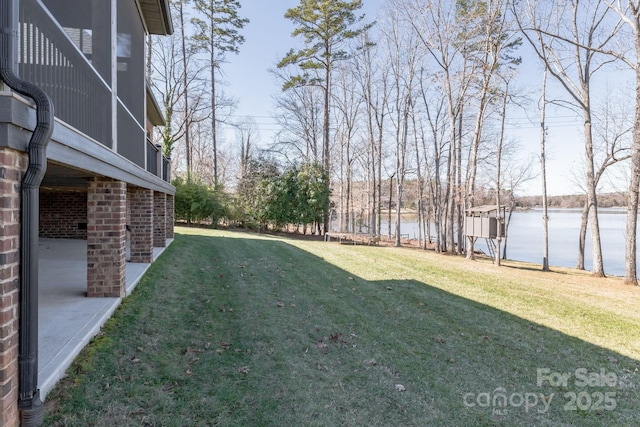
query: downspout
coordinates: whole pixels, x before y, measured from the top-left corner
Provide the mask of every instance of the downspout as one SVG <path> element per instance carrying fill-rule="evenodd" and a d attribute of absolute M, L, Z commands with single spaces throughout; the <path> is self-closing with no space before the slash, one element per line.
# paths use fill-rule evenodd
<path fill-rule="evenodd" d="M 19 328 L 19 353 L 18 357 L 19 381 L 19 405 L 21 426 L 38 426 L 43 423 L 44 411 L 38 387 L 38 243 L 39 233 L 39 188 L 46 171 L 46 147 L 52 134 L 54 121 L 53 105 L 47 94 L 40 88 L 19 78 L 14 72 L 14 68 L 17 63 L 16 49 L 19 0 L 0 0 L 0 77 L 12 90 L 35 101 L 37 123 L 29 141 L 28 150 L 29 163 L 22 180 L 21 193 L 20 275 Z"/>

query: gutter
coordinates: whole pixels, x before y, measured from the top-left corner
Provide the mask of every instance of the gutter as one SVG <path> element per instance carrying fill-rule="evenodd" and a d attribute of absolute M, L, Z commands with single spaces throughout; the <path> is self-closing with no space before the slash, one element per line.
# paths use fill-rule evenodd
<path fill-rule="evenodd" d="M 52 101 L 42 89 L 33 84 L 20 79 L 14 72 L 14 68 L 17 63 L 16 49 L 19 0 L 0 0 L 0 77 L 12 90 L 35 101 L 37 123 L 29 141 L 28 150 L 29 163 L 22 180 L 21 193 L 20 272 L 19 331 L 19 352 L 18 359 L 19 393 L 18 407 L 22 426 L 39 426 L 43 423 L 44 409 L 38 387 L 38 263 L 39 215 L 39 188 L 46 171 L 46 148 L 53 131 L 54 117 Z"/>
<path fill-rule="evenodd" d="M 170 11 L 169 0 L 159 0 L 160 6 L 162 13 L 163 17 L 164 25 L 166 29 L 166 35 L 173 35 L 174 29 L 171 17 Z"/>

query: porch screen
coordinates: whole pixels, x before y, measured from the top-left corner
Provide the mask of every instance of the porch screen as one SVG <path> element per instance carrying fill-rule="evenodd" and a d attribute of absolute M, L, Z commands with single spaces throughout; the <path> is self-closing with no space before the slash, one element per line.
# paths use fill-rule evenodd
<path fill-rule="evenodd" d="M 107 0 L 21 0 L 19 6 L 20 32 L 19 36 L 18 59 L 19 74 L 22 78 L 39 86 L 50 95 L 54 103 L 56 117 L 108 147 L 112 147 L 112 117 L 110 79 L 109 9 Z"/>
<path fill-rule="evenodd" d="M 144 103 L 146 98 L 145 85 L 145 47 L 144 43 L 145 37 L 142 20 L 135 2 L 130 0 L 118 0 L 117 49 L 117 91 L 118 97 L 143 128 L 145 123 L 145 116 Z"/>
<path fill-rule="evenodd" d="M 85 56 L 109 86 L 111 79 L 111 36 L 110 25 L 111 9 L 109 1 L 101 0 L 42 0 L 43 3 L 66 33 L 71 40 Z"/>

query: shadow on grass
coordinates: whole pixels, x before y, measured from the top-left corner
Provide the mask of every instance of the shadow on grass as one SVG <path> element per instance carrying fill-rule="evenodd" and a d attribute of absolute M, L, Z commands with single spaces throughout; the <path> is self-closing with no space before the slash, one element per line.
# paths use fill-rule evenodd
<path fill-rule="evenodd" d="M 391 313 L 397 318 L 388 323 L 386 340 L 402 354 L 420 361 L 417 365 L 413 360 L 398 370 L 411 376 L 410 383 L 433 402 L 435 417 L 428 420 L 439 425 L 594 425 L 638 425 L 640 419 L 635 411 L 640 397 L 637 387 L 639 362 L 611 350 L 584 341 L 487 305 L 439 289 L 421 281 L 375 281 L 372 286 L 380 286 L 402 294 L 402 299 L 388 302 L 403 307 Z"/>
<path fill-rule="evenodd" d="M 191 403 L 169 409 L 153 401 L 144 413 L 145 422 L 163 424 L 177 418 L 192 425 L 345 425 L 461 426 L 526 425 L 632 426 L 640 424 L 638 361 L 497 309 L 414 280 L 367 281 L 285 241 L 248 235 L 197 236 L 177 234 L 173 245 L 149 271 L 133 314 L 124 321 L 126 306 L 115 315 L 120 337 L 131 337 L 132 343 L 114 337 L 105 352 L 125 353 L 138 337 L 165 339 L 168 331 L 184 340 L 196 325 L 206 325 L 208 335 L 219 348 L 200 352 L 188 382 L 189 392 L 202 397 L 203 404 Z M 173 292 L 182 296 L 182 304 L 163 308 L 194 317 L 152 327 L 143 305 L 153 305 Z M 97 379 L 133 375 L 142 383 L 153 383 L 159 375 L 151 365 L 144 374 L 113 365 L 114 371 L 96 373 Z M 124 397 L 94 385 L 100 400 L 110 402 Z M 52 419 L 74 426 L 65 416 L 64 400 Z M 75 394 L 91 400 L 91 385 Z M 167 354 L 178 352 L 167 342 Z M 144 386 L 138 393 L 154 394 Z M 139 421 L 135 413 L 128 415 L 130 420 Z M 175 399 L 188 402 L 187 395 Z"/>
<path fill-rule="evenodd" d="M 513 264 L 504 264 L 503 266 L 507 268 L 518 270 L 538 272 L 542 273 L 546 273 L 542 268 L 542 266 L 538 267 L 525 266 L 521 265 Z M 550 272 L 561 275 L 568 275 L 569 273 L 565 271 L 554 268 L 554 266 L 550 266 L 548 272 Z M 585 270 L 579 270 L 575 269 L 576 272 L 584 272 L 588 276 L 588 272 Z M 512 262 L 514 261 L 507 260 L 507 262 Z M 561 268 L 565 269 L 568 267 L 563 267 Z"/>
<path fill-rule="evenodd" d="M 448 420 L 453 425 L 460 421 L 468 421 L 467 415 L 509 425 L 514 423 L 527 424 L 533 420 L 584 425 L 620 424 L 627 418 L 630 426 L 639 423 L 635 411 L 638 403 L 637 376 L 638 361 L 496 309 L 413 280 L 366 282 L 366 290 L 342 289 L 347 295 L 331 302 L 333 309 L 324 314 L 347 323 L 354 320 L 373 320 L 377 323 L 376 334 L 383 333 L 378 339 L 383 359 L 387 353 L 408 360 L 403 371 L 425 392 L 430 389 L 434 394 L 428 397 L 438 402 L 444 418 L 435 418 L 440 421 Z M 301 285 L 326 286 L 350 278 L 351 274 L 311 254 L 302 251 L 298 265 L 300 277 L 308 277 Z M 272 242 L 253 240 L 252 244 L 263 247 L 264 253 L 273 250 Z M 458 418 L 449 412 L 456 407 L 462 412 Z M 292 247 L 285 242 L 278 242 L 282 249 Z M 358 318 L 363 309 L 369 311 Z M 318 280 L 324 275 L 327 281 Z"/>
<path fill-rule="evenodd" d="M 542 269 L 542 264 L 537 264 L 533 262 L 528 262 L 510 259 L 501 259 L 501 267 L 516 270 L 530 271 L 534 272 L 545 273 Z M 570 275 L 566 270 L 570 270 L 570 267 L 560 267 L 551 265 L 549 272 L 562 275 Z M 484 255 L 480 256 L 476 255 L 475 260 L 490 264 L 494 264 L 494 259 Z M 574 269 L 574 273 L 583 273 L 588 276 L 589 271 Z"/>

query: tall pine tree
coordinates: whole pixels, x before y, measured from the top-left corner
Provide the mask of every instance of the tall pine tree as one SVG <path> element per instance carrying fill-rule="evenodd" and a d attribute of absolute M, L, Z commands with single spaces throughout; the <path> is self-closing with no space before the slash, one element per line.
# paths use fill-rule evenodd
<path fill-rule="evenodd" d="M 250 20 L 239 17 L 238 12 L 241 6 L 238 0 L 195 0 L 195 5 L 198 15 L 192 19 L 198 30 L 194 38 L 198 45 L 209 54 L 209 61 L 211 88 L 211 126 L 213 149 L 214 183 L 218 185 L 218 158 L 216 125 L 217 117 L 216 113 L 218 108 L 216 96 L 216 72 L 225 58 L 227 52 L 239 53 L 239 45 L 244 43 L 245 39 L 239 32 Z"/>
<path fill-rule="evenodd" d="M 362 7 L 362 0 L 343 1 L 327 0 L 300 0 L 300 5 L 287 10 L 285 17 L 293 22 L 296 27 L 292 34 L 294 37 L 301 36 L 304 41 L 304 47 L 298 50 L 292 49 L 287 54 L 278 64 L 278 69 L 293 65 L 299 67 L 300 73 L 292 75 L 283 85 L 283 90 L 298 86 L 312 85 L 321 87 L 323 91 L 324 101 L 322 164 L 325 173 L 330 174 L 330 154 L 329 150 L 330 132 L 330 109 L 331 77 L 332 71 L 336 62 L 347 59 L 351 56 L 347 46 L 347 41 L 356 37 L 372 25 L 357 26 L 364 20 L 364 15 L 356 16 L 355 12 Z M 328 227 L 328 215 L 324 217 L 324 232 Z"/>

